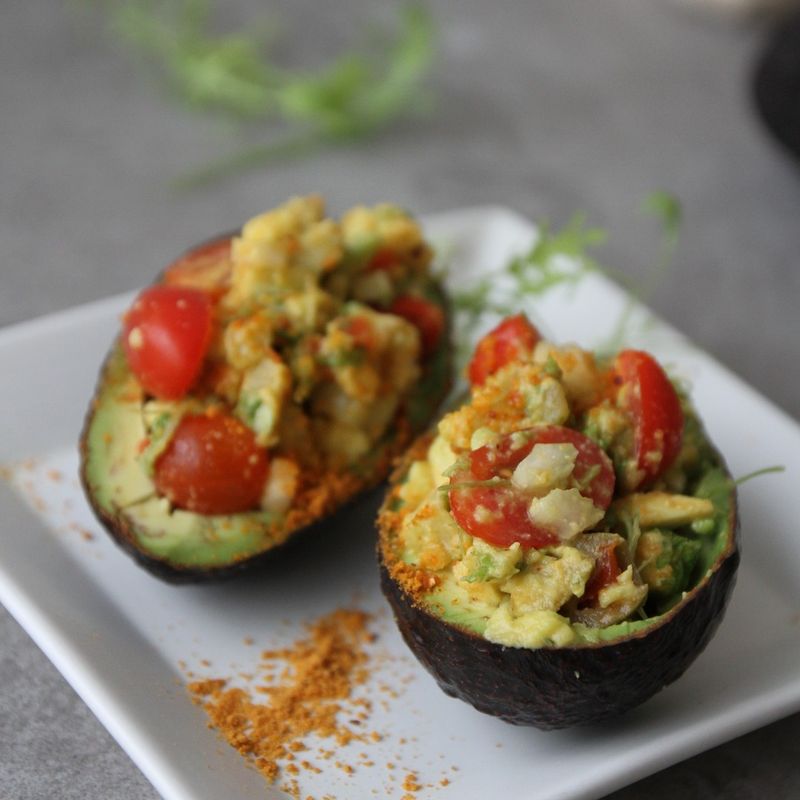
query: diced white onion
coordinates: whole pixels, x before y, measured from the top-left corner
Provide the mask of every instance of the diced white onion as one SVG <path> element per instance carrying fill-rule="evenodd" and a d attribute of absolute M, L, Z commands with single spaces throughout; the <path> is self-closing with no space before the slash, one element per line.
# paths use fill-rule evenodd
<path fill-rule="evenodd" d="M 543 443 L 535 445 L 527 456 L 519 462 L 512 476 L 512 483 L 524 491 L 540 496 L 555 488 L 562 487 L 574 470 L 578 450 L 570 443 Z"/>
<path fill-rule="evenodd" d="M 264 510 L 276 513 L 284 513 L 290 508 L 297 489 L 299 474 L 299 467 L 294 461 L 283 458 L 274 458 L 270 464 L 269 472 L 262 496 L 261 506 Z"/>
<path fill-rule="evenodd" d="M 603 510 L 595 506 L 590 499 L 582 496 L 578 490 L 574 489 L 554 489 L 542 498 L 533 498 L 527 513 L 533 523 L 554 532 L 563 541 L 571 539 L 578 534 L 594 526 L 604 515 Z"/>

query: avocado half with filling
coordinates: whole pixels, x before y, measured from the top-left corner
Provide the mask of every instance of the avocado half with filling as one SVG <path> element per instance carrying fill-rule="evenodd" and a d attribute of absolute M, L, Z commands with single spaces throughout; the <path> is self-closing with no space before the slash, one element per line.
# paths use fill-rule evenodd
<path fill-rule="evenodd" d="M 549 729 L 600 722 L 629 711 L 678 678 L 705 647 L 721 620 L 735 581 L 739 560 L 736 491 L 723 460 L 707 438 L 687 398 L 674 390 L 652 357 L 633 350 L 605 362 L 573 346 L 557 347 L 532 334 L 523 345 L 504 331 L 488 347 L 480 344 L 469 370 L 473 383 L 470 401 L 443 418 L 437 430 L 420 436 L 397 468 L 378 518 L 381 583 L 405 642 L 446 693 L 511 723 Z M 673 393 L 661 408 L 648 402 L 668 387 Z M 650 437 L 645 420 L 663 425 L 659 434 Z"/>
<path fill-rule="evenodd" d="M 223 236 L 193 249 L 169 266 L 130 308 L 102 369 L 81 436 L 81 474 L 85 492 L 98 518 L 118 544 L 153 574 L 175 583 L 230 577 L 265 560 L 276 548 L 302 532 L 324 527 L 339 508 L 387 477 L 392 461 L 429 422 L 450 384 L 449 310 L 446 298 L 430 270 L 432 254 L 415 220 L 395 206 L 356 207 L 337 220 L 326 218 L 320 197 L 297 198 L 248 222 L 237 236 Z"/>

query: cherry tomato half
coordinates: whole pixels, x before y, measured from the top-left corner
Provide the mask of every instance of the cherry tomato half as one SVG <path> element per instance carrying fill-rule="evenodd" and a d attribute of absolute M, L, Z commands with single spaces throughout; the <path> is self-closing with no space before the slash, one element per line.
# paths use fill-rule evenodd
<path fill-rule="evenodd" d="M 642 351 L 626 350 L 619 353 L 615 361 L 614 368 L 620 386 L 617 397 L 619 405 L 628 412 L 634 423 L 634 454 L 637 470 L 642 476 L 635 488 L 653 481 L 661 475 L 671 466 L 681 449 L 684 420 L 679 398 L 663 369 L 651 355 Z"/>
<path fill-rule="evenodd" d="M 435 351 L 444 332 L 445 326 L 445 317 L 442 308 L 434 302 L 415 295 L 401 295 L 394 300 L 388 310 L 391 313 L 399 316 L 416 326 L 420 333 L 423 357 L 427 357 Z"/>
<path fill-rule="evenodd" d="M 370 320 L 364 316 L 353 316 L 348 318 L 343 325 L 343 328 L 352 338 L 356 347 L 366 351 L 371 352 L 375 350 L 378 344 L 376 333 Z"/>
<path fill-rule="evenodd" d="M 202 291 L 182 286 L 155 285 L 146 289 L 141 293 L 125 316 L 123 328 L 123 346 L 131 369 L 146 392 L 162 399 L 178 399 L 188 391 L 197 378 L 210 343 L 212 324 L 212 305 L 209 296 Z"/>
<path fill-rule="evenodd" d="M 366 266 L 366 271 L 389 271 L 400 262 L 398 256 L 393 250 L 386 248 L 381 248 L 374 253 L 369 260 Z"/>
<path fill-rule="evenodd" d="M 489 376 L 511 361 L 515 360 L 532 351 L 541 337 L 538 331 L 523 313 L 506 318 L 478 342 L 467 370 L 468 379 L 472 385 L 482 385 Z"/>
<path fill-rule="evenodd" d="M 267 451 L 256 443 L 253 432 L 239 420 L 224 413 L 189 415 L 183 417 L 165 450 L 156 462 L 154 480 L 158 492 L 169 499 L 176 507 L 203 514 L 226 514 L 247 511 L 259 506 L 269 467 Z"/>
<path fill-rule="evenodd" d="M 541 426 L 505 436 L 499 442 L 476 449 L 469 454 L 465 468 L 451 475 L 449 496 L 451 512 L 460 526 L 470 534 L 498 547 L 507 547 L 517 541 L 524 547 L 541 547 L 558 543 L 559 538 L 553 531 L 532 522 L 528 514 L 531 497 L 513 485 L 505 484 L 494 485 L 483 483 L 497 477 L 508 478 L 517 465 L 539 443 L 572 443 L 578 452 L 573 473 L 574 482 L 582 495 L 592 500 L 595 505 L 605 510 L 611 502 L 615 483 L 613 465 L 602 449 L 590 439 L 577 431 L 559 426 Z"/>
<path fill-rule="evenodd" d="M 170 285 L 178 285 L 199 289 L 211 295 L 213 299 L 218 299 L 228 288 L 232 266 L 231 257 L 231 240 L 228 236 L 210 241 L 186 253 L 165 269 L 162 283 Z"/>

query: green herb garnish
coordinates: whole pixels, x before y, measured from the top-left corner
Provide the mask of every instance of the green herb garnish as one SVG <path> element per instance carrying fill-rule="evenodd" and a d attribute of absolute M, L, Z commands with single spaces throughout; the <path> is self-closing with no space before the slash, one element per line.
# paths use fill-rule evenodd
<path fill-rule="evenodd" d="M 263 24 L 225 35 L 213 32 L 209 0 L 131 0 L 107 3 L 114 33 L 152 62 L 174 96 L 189 107 L 242 121 L 271 120 L 282 124 L 283 136 L 235 153 L 181 178 L 180 185 L 194 186 L 276 160 L 303 155 L 327 145 L 358 141 L 371 137 L 403 117 L 425 110 L 431 101 L 423 86 L 431 68 L 435 47 L 435 33 L 430 15 L 415 3 L 401 8 L 396 32 L 377 31 L 364 48 L 344 53 L 331 63 L 316 70 L 286 69 L 273 61 L 268 50 L 268 27 Z"/>
<path fill-rule="evenodd" d="M 576 489 L 582 490 L 588 487 L 601 472 L 601 468 L 599 464 L 594 464 L 585 472 L 581 479 L 575 478 Z"/>
<path fill-rule="evenodd" d="M 543 367 L 544 372 L 551 377 L 557 379 L 561 379 L 563 373 L 551 353 L 547 359 Z"/>
<path fill-rule="evenodd" d="M 537 239 L 530 251 L 511 260 L 506 269 L 515 280 L 515 291 L 526 297 L 541 295 L 558 285 L 578 283 L 588 272 L 604 270 L 589 254 L 589 249 L 603 243 L 606 239 L 606 232 L 598 228 L 587 228 L 584 214 L 576 214 L 561 230 L 553 231 L 544 223 Z"/>
<path fill-rule="evenodd" d="M 467 583 L 473 583 L 486 582 L 494 577 L 495 561 L 493 557 L 489 554 L 481 554 L 478 559 L 478 565 L 472 572 L 464 576 L 462 580 Z"/>
<path fill-rule="evenodd" d="M 643 283 L 638 285 L 630 281 L 623 281 L 629 295 L 624 308 L 607 340 L 597 348 L 598 352 L 608 355 L 619 351 L 629 337 L 629 331 L 632 315 L 638 303 L 643 303 L 652 296 L 667 273 L 672 262 L 678 242 L 682 218 L 682 208 L 677 198 L 665 191 L 657 191 L 648 195 L 642 203 L 641 210 L 657 219 L 661 227 L 661 240 L 658 257 Z"/>
<path fill-rule="evenodd" d="M 595 271 L 606 272 L 589 254 L 589 250 L 605 241 L 606 235 L 602 229 L 587 227 L 584 215 L 578 213 L 560 230 L 551 230 L 546 223 L 541 226 L 534 244 L 528 251 L 511 259 L 502 272 L 512 279 L 507 297 L 498 297 L 495 282 L 490 278 L 483 278 L 470 288 L 454 294 L 453 301 L 456 311 L 457 341 L 464 344 L 463 352 L 459 352 L 459 360 L 464 361 L 470 354 L 469 334 L 481 325 L 484 315 L 493 314 L 504 316 L 519 312 L 519 301 L 541 296 L 557 286 L 577 284 L 587 273 Z"/>
<path fill-rule="evenodd" d="M 785 466 L 779 465 L 775 465 L 756 470 L 741 477 L 734 480 L 734 485 L 739 486 L 755 478 L 769 474 L 786 472 Z"/>
<path fill-rule="evenodd" d="M 661 227 L 661 241 L 658 258 L 645 283 L 638 286 L 618 271 L 602 264 L 589 252 L 606 241 L 607 235 L 604 230 L 587 226 L 584 214 L 577 214 L 561 230 L 552 230 L 544 223 L 530 251 L 511 259 L 500 274 L 505 278 L 510 278 L 508 289 L 501 295 L 497 288 L 497 275 L 479 280 L 473 286 L 454 294 L 454 304 L 457 314 L 458 341 L 467 342 L 470 334 L 482 325 L 484 315 L 506 315 L 519 312 L 521 302 L 543 296 L 557 286 L 576 285 L 592 272 L 600 273 L 622 284 L 631 295 L 609 339 L 597 349 L 603 353 L 615 353 L 630 336 L 631 318 L 636 305 L 651 296 L 671 264 L 678 241 L 682 217 L 681 205 L 675 197 L 662 190 L 647 195 L 642 204 L 642 210 L 658 219 Z"/>
<path fill-rule="evenodd" d="M 505 272 L 512 278 L 513 299 L 541 296 L 559 284 L 576 284 L 589 272 L 603 269 L 589 254 L 589 249 L 605 241 L 606 233 L 598 228 L 586 228 L 584 215 L 578 213 L 561 230 L 550 230 L 548 223 L 543 224 L 533 245 L 527 252 L 512 258 L 505 268 Z M 496 301 L 492 296 L 492 280 L 484 279 L 470 289 L 455 295 L 455 304 L 458 309 L 478 316 L 487 311 L 503 314 L 516 313 L 518 308 L 507 301 Z"/>
<path fill-rule="evenodd" d="M 318 361 L 325 366 L 332 368 L 340 368 L 348 366 L 356 366 L 365 362 L 366 354 L 364 350 L 359 348 L 351 350 L 335 352 L 318 356 Z"/>

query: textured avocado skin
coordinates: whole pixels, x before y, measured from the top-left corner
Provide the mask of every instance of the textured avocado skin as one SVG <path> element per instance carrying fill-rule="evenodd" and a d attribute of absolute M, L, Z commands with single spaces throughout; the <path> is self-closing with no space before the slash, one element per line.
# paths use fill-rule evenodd
<path fill-rule="evenodd" d="M 721 621 L 734 586 L 739 560 L 739 528 L 735 489 L 732 490 L 729 514 L 730 541 L 707 577 L 655 625 L 620 641 L 573 647 L 532 649 L 508 647 L 492 643 L 473 633 L 443 621 L 413 599 L 390 575 L 385 558 L 386 536 L 382 535 L 378 550 L 382 589 L 392 608 L 399 629 L 407 645 L 448 695 L 468 702 L 478 710 L 517 725 L 528 725 L 547 730 L 590 724 L 614 718 L 638 706 L 681 676 L 709 642 Z"/>
<path fill-rule="evenodd" d="M 339 518 L 349 506 L 362 498 L 385 479 L 393 459 L 398 453 L 398 442 L 389 447 L 381 469 L 377 470 L 365 484 L 362 491 L 341 506 L 332 514 L 309 525 L 291 532 L 286 540 L 252 556 L 223 565 L 211 567 L 198 567 L 182 565 L 150 554 L 139 546 L 132 524 L 123 512 L 111 513 L 98 503 L 89 475 L 89 433 L 98 404 L 101 400 L 107 372 L 116 346 L 114 342 L 101 368 L 93 396 L 85 417 L 79 442 L 80 478 L 84 493 L 96 517 L 117 545 L 145 569 L 160 579 L 173 584 L 192 584 L 230 580 L 244 573 L 261 569 L 270 565 L 275 556 L 290 546 L 302 546 L 312 537 L 336 525 Z M 445 312 L 446 326 L 438 356 L 441 380 L 432 380 L 428 374 L 422 389 L 428 412 L 427 419 L 418 421 L 416 431 L 428 424 L 451 387 L 452 381 L 452 354 L 451 337 L 452 315 L 449 300 L 441 285 L 435 281 L 430 286 L 431 295 L 438 299 Z M 190 249 L 186 253 L 223 238 L 230 238 L 231 232 L 210 238 Z"/>

